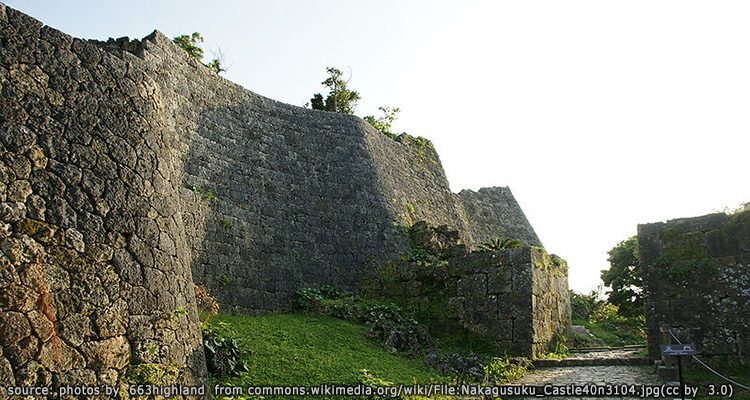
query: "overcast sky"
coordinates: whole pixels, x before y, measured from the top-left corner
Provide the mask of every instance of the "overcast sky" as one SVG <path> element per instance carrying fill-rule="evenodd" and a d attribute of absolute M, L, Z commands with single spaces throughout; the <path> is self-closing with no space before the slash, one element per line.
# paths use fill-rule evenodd
<path fill-rule="evenodd" d="M 327 66 L 335 66 L 351 74 L 350 87 L 362 93 L 357 115 L 374 114 L 379 106 L 399 106 L 402 112 L 394 128 L 433 140 L 453 190 L 509 185 L 548 250 L 569 260 L 571 289 L 588 292 L 599 284 L 599 271 L 608 267 L 606 251 L 636 232 L 636 224 L 700 215 L 749 201 L 748 171 L 750 139 L 750 2 L 733 1 L 451 1 L 160 1 L 61 1 L 5 0 L 7 4 L 69 34 L 82 38 L 144 37 L 156 28 L 171 37 L 198 30 L 204 37 L 208 56 L 220 49 L 225 55 L 226 77 L 255 92 L 290 104 L 303 105 L 320 87 Z"/>

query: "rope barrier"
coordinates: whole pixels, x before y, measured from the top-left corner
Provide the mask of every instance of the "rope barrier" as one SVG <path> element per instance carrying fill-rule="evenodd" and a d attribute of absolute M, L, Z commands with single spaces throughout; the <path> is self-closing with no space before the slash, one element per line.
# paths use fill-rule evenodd
<path fill-rule="evenodd" d="M 750 390 L 750 387 L 742 384 L 731 379 L 723 375 L 716 371 L 706 364 L 696 356 L 692 354 L 692 358 L 696 360 L 700 364 L 711 372 L 723 379 L 747 390 Z M 668 330 L 670 334 L 679 344 L 683 344 L 674 334 L 669 328 Z"/>

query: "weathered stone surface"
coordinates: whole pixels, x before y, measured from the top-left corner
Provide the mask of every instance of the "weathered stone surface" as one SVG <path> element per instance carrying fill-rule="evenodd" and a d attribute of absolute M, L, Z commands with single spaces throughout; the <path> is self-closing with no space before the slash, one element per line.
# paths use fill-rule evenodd
<path fill-rule="evenodd" d="M 83 234 L 74 228 L 70 228 L 65 231 L 65 245 L 70 248 L 74 249 L 79 252 L 84 252 L 85 248 L 84 237 L 83 239 Z"/>
<path fill-rule="evenodd" d="M 43 344 L 38 358 L 38 362 L 51 372 L 56 373 L 61 373 L 76 368 L 81 368 L 86 365 L 86 361 L 80 353 L 58 337 L 53 337 Z"/>
<path fill-rule="evenodd" d="M 15 284 L 7 285 L 3 290 L 0 290 L 0 304 L 3 310 L 10 310 L 24 312 L 30 311 L 35 308 L 39 295 L 32 290 L 24 286 Z"/>
<path fill-rule="evenodd" d="M 4 356 L 11 364 L 17 383 L 27 378 L 21 371 L 33 357 L 54 366 L 52 385 L 94 383 L 102 373 L 121 382 L 127 362 L 122 340 L 135 344 L 148 340 L 156 341 L 164 360 L 179 366 L 182 383 L 193 384 L 206 381 L 192 281 L 205 282 L 225 307 L 237 312 L 260 313 L 282 309 L 298 288 L 330 284 L 346 290 L 356 287 L 366 271 L 380 260 L 397 257 L 408 245 L 401 228 L 419 220 L 456 227 L 462 243 L 445 249 L 449 256 L 463 255 L 473 240 L 459 197 L 451 193 L 434 147 L 429 141 L 404 135 L 393 141 L 358 118 L 287 105 L 259 96 L 212 74 L 158 31 L 142 40 L 98 42 L 74 39 L 12 9 L 0 5 L 0 81 L 4 92 L 0 99 L 0 165 L 0 266 L 0 312 L 22 312 L 31 320 L 31 335 L 12 345 Z M 62 363 L 51 357 L 66 346 L 86 352 L 84 362 Z M 172 323 L 160 317 L 181 307 L 189 313 Z M 456 292 L 455 281 L 446 280 L 445 286 Z M 488 308 L 471 306 L 474 314 Z M 54 324 L 52 334 L 44 318 Z"/>
<path fill-rule="evenodd" d="M 88 342 L 81 348 L 87 361 L 86 365 L 97 370 L 118 369 L 124 368 L 128 363 L 130 356 L 130 349 L 129 344 L 124 336 L 119 336 L 110 339 Z"/>
<path fill-rule="evenodd" d="M 18 202 L 4 202 L 0 204 L 0 220 L 7 223 L 13 223 L 17 222 L 23 218 L 26 214 L 26 207 L 24 203 Z"/>
<path fill-rule="evenodd" d="M 462 190 L 458 195 L 467 219 L 472 238 L 478 243 L 504 238 L 518 239 L 532 246 L 542 246 L 541 242 L 508 187 L 481 188 L 477 193 L 471 190 Z"/>
<path fill-rule="evenodd" d="M 31 333 L 30 326 L 26 316 L 18 312 L 14 312 L 4 312 L 0 313 L 0 343 L 4 346 L 9 346 L 30 335 Z"/>
<path fill-rule="evenodd" d="M 416 263 L 401 262 L 386 273 L 378 273 L 365 283 L 366 293 L 389 297 L 408 306 L 421 310 L 431 310 L 429 324 L 447 327 L 456 323 L 473 333 L 491 338 L 511 354 L 535 356 L 548 352 L 549 348 L 568 333 L 571 320 L 571 310 L 567 279 L 567 264 L 557 256 L 549 256 L 540 248 L 526 247 L 488 252 L 477 252 L 436 262 L 427 266 Z M 529 253 L 524 258 L 519 254 L 524 252 Z"/>
<path fill-rule="evenodd" d="M 124 300 L 120 300 L 97 314 L 94 320 L 94 326 L 100 337 L 107 338 L 126 334 L 126 329 L 125 325 L 127 318 L 127 306 Z"/>
<path fill-rule="evenodd" d="M 5 387 L 11 386 L 15 384 L 15 378 L 13 372 L 12 367 L 9 361 L 3 357 L 0 357 L 0 386 Z"/>
<path fill-rule="evenodd" d="M 750 322 L 747 317 L 750 313 L 750 261 L 747 256 L 750 245 L 750 209 L 730 215 L 714 214 L 692 218 L 677 219 L 666 222 L 638 225 L 638 239 L 643 271 L 644 299 L 649 349 L 651 358 L 660 358 L 659 345 L 674 343 L 673 333 L 679 340 L 695 343 L 699 352 L 707 356 L 714 356 L 747 362 L 748 356 L 746 349 L 750 348 Z"/>
<path fill-rule="evenodd" d="M 129 358 L 129 338 L 137 343 L 139 332 L 125 332 L 130 317 L 125 301 L 135 287 L 164 293 L 141 305 L 139 312 L 150 315 L 174 312 L 179 305 L 192 314 L 178 328 L 163 336 L 164 356 L 181 369 L 182 383 L 193 384 L 206 380 L 192 291 L 191 256 L 182 220 L 173 218 L 179 208 L 177 183 L 183 174 L 173 162 L 173 140 L 164 140 L 168 125 L 156 105 L 156 87 L 151 79 L 151 90 L 145 97 L 136 83 L 146 81 L 144 60 L 135 58 L 125 60 L 86 41 L 74 40 L 16 11 L 4 7 L 0 23 L 3 34 L 0 61 L 3 95 L 0 99 L 0 183 L 0 244 L 2 269 L 0 275 L 0 314 L 14 320 L 13 329 L 3 328 L 2 380 L 33 385 L 38 378 L 52 385 L 83 383 L 96 384 L 97 372 L 116 385 L 121 380 Z M 143 267 L 136 262 L 123 271 L 107 264 L 132 234 L 155 225 L 164 247 L 172 257 L 161 259 L 159 266 L 148 265 L 163 272 L 158 286 L 144 288 L 137 277 Z M 143 219 L 151 204 L 161 205 L 163 213 Z M 45 372 L 43 378 L 29 367 L 40 364 Z M 116 71 L 134 71 L 129 79 L 123 74 L 113 80 Z M 155 190 L 156 173 L 165 184 Z M 150 253 L 157 243 L 144 243 Z M 8 362 L 13 375 L 5 377 Z M 74 348 L 86 349 L 86 358 Z"/>
<path fill-rule="evenodd" d="M 11 263 L 15 264 L 19 264 L 25 260 L 24 251 L 24 247 L 22 241 L 16 238 L 6 238 L 0 242 L 0 250 L 2 250 L 3 254 L 8 257 Z"/>
<path fill-rule="evenodd" d="M 38 354 L 39 346 L 39 340 L 33 336 L 26 336 L 26 337 L 4 348 L 4 355 L 11 363 L 11 365 L 16 365 L 20 366 L 25 364 L 32 359 Z"/>
<path fill-rule="evenodd" d="M 34 332 L 35 336 L 39 338 L 43 342 L 47 341 L 54 333 L 54 325 L 46 316 L 39 312 L 34 310 L 27 313 L 28 318 L 31 323 L 31 326 Z"/>

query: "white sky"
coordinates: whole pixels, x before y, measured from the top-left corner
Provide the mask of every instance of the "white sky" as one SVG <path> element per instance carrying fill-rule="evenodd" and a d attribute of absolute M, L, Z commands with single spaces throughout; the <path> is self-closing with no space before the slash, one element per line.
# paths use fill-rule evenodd
<path fill-rule="evenodd" d="M 636 224 L 704 214 L 750 201 L 747 181 L 750 117 L 750 2 L 734 1 L 422 1 L 127 1 L 10 1 L 6 3 L 68 34 L 83 38 L 142 37 L 157 29 L 170 36 L 198 31 L 203 34 L 208 55 L 219 46 L 226 55 L 227 78 L 267 97 L 302 106 L 320 87 L 327 65 L 353 72 L 349 85 L 363 96 L 357 115 L 373 114 L 381 105 L 398 106 L 402 111 L 395 130 L 428 137 L 435 143 L 453 190 L 509 185 L 548 250 L 569 260 L 571 289 L 587 292 L 599 284 L 599 271 L 608 267 L 606 251 L 636 232 Z"/>

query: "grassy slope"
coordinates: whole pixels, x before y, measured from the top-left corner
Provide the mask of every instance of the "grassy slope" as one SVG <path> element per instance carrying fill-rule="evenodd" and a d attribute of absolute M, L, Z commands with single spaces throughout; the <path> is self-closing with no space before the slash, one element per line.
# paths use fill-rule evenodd
<path fill-rule="evenodd" d="M 313 386 L 325 383 L 356 384 L 360 382 L 363 375 L 359 370 L 368 369 L 374 376 L 396 383 L 426 383 L 445 380 L 420 360 L 412 360 L 388 353 L 365 335 L 368 327 L 325 316 L 285 314 L 256 317 L 219 315 L 213 318 L 210 325 L 224 336 L 237 338 L 249 371 L 224 382 L 240 386 L 253 385 L 300 385 Z"/>
<path fill-rule="evenodd" d="M 613 347 L 617 347 L 625 345 L 646 345 L 646 340 L 642 332 L 636 327 L 625 325 L 619 326 L 605 322 L 593 322 L 581 320 L 572 320 L 573 325 L 582 325 L 586 327 L 592 335 L 600 339 L 608 346 Z"/>

